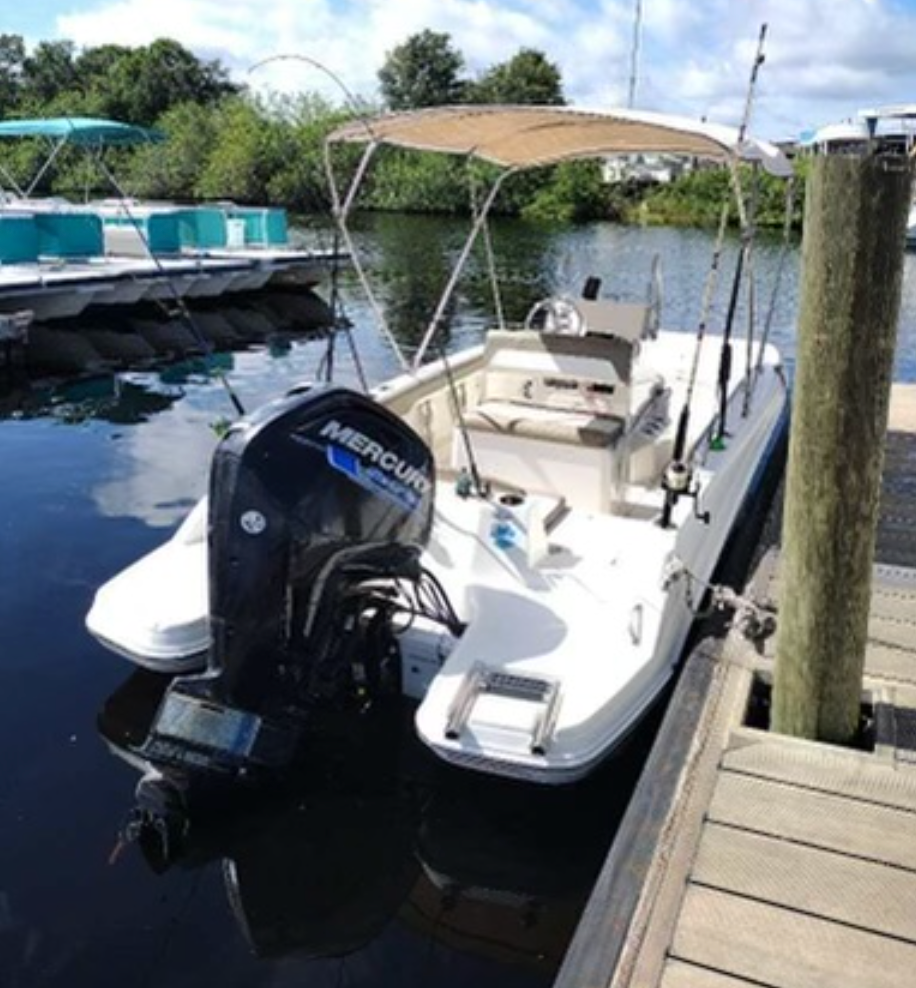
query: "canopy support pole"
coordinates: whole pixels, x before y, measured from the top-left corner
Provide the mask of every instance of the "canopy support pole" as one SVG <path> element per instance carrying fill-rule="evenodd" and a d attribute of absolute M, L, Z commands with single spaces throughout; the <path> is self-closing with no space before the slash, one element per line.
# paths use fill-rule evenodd
<path fill-rule="evenodd" d="M 423 357 L 436 333 L 463 269 L 477 238 L 484 226 L 490 211 L 503 182 L 516 169 L 509 169 L 498 176 L 474 221 L 472 228 L 441 297 L 422 340 L 413 358 L 412 366 L 415 370 L 420 366 Z"/>
<path fill-rule="evenodd" d="M 392 349 L 402 370 L 408 370 L 410 365 L 397 340 L 388 326 L 383 312 L 374 294 L 347 225 L 347 219 L 352 209 L 358 190 L 361 185 L 370 162 L 378 146 L 377 141 L 371 140 L 367 145 L 349 187 L 345 198 L 342 202 L 335 178 L 331 160 L 330 143 L 325 141 L 324 150 L 324 162 L 332 203 L 332 212 L 358 278 L 368 300 L 380 332 Z"/>
<path fill-rule="evenodd" d="M 67 142 L 67 138 L 59 138 L 56 144 L 52 144 L 52 151 L 39 170 L 33 178 L 25 191 L 25 197 L 30 197 L 32 193 L 36 188 L 41 179 L 56 159 Z"/>

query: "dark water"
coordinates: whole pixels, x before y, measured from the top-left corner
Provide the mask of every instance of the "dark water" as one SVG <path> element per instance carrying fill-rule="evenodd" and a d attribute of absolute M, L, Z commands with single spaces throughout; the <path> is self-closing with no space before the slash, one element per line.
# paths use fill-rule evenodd
<path fill-rule="evenodd" d="M 288 294 L 207 313 L 231 326 L 252 328 L 246 347 L 209 359 L 42 382 L 29 373 L 7 381 L 0 393 L 0 924 L 0 986 L 253 985 L 549 985 L 623 810 L 651 738 L 651 723 L 626 752 L 584 785 L 560 791 L 533 790 L 470 776 L 433 763 L 411 738 L 409 709 L 379 710 L 342 748 L 313 753 L 312 768 L 274 798 L 202 811 L 191 832 L 184 863 L 156 875 L 135 846 L 109 861 L 138 774 L 98 734 L 99 716 L 112 737 L 142 721 L 162 684 L 153 677 L 130 677 L 131 667 L 96 644 L 82 628 L 96 586 L 166 537 L 203 490 L 216 421 L 233 411 L 213 370 L 219 364 L 248 408 L 317 373 L 326 343 L 304 337 L 314 308 Z M 595 226 L 564 234 L 508 224 L 493 230 L 508 319 L 520 319 L 533 301 L 556 286 L 600 273 L 613 293 L 642 295 L 653 252 L 663 255 L 667 322 L 695 325 L 711 245 L 708 234 Z M 437 221 L 387 217 L 360 233 L 389 323 L 406 347 L 417 340 L 460 241 L 458 229 Z M 452 348 L 475 339 L 490 320 L 488 279 L 476 259 L 444 327 Z M 340 288 L 367 374 L 375 381 L 395 369 L 391 354 L 379 343 L 357 284 L 347 277 Z M 908 256 L 897 377 L 916 380 L 916 272 Z M 792 358 L 797 272 L 793 253 L 773 322 L 775 339 Z M 355 380 L 353 360 L 339 341 L 335 362 L 341 379 Z M 772 272 L 779 249 L 764 242 L 756 257 L 759 272 Z M 119 332 L 134 332 L 133 317 L 119 316 Z M 82 327 L 98 331 L 96 317 L 85 317 Z"/>

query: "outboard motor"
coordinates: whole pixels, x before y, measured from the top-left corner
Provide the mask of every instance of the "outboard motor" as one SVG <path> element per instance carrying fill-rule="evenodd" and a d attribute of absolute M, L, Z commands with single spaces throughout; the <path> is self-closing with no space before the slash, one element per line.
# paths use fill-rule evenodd
<path fill-rule="evenodd" d="M 215 451 L 210 473 L 209 558 L 211 646 L 206 673 L 176 679 L 167 692 L 141 753 L 155 763 L 247 775 L 251 770 L 283 768 L 292 759 L 313 711 L 377 685 L 398 581 L 420 581 L 419 557 L 431 530 L 435 464 L 429 448 L 403 421 L 365 395 L 338 387 L 318 386 L 294 391 L 233 425 Z"/>

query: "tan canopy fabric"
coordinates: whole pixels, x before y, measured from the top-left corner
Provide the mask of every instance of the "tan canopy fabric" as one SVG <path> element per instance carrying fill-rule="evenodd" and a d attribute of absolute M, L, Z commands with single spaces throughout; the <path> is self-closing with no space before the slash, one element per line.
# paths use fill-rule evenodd
<path fill-rule="evenodd" d="M 640 153 L 663 153 L 724 160 L 738 154 L 744 159 L 760 161 L 768 172 L 784 177 L 791 174 L 791 164 L 775 146 L 748 138 L 739 146 L 737 129 L 659 114 L 629 110 L 589 111 L 562 106 L 479 106 L 446 106 L 352 122 L 336 130 L 329 138 L 332 142 L 377 142 L 411 149 L 473 156 L 506 167 L 528 168 L 577 159 Z"/>

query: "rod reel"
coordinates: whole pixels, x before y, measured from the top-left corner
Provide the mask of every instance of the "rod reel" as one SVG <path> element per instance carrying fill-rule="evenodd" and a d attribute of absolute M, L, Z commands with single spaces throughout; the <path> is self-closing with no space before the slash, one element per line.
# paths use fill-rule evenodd
<path fill-rule="evenodd" d="M 702 488 L 691 465 L 683 459 L 673 459 L 665 469 L 662 479 L 662 487 L 666 495 L 666 501 L 662 519 L 661 527 L 666 528 L 670 526 L 672 509 L 681 497 L 691 498 L 693 502 L 693 514 L 695 518 L 704 524 L 710 524 L 711 516 L 709 511 L 700 511 L 699 504 L 699 498 Z"/>

